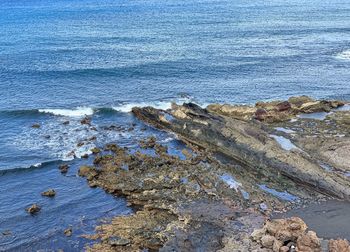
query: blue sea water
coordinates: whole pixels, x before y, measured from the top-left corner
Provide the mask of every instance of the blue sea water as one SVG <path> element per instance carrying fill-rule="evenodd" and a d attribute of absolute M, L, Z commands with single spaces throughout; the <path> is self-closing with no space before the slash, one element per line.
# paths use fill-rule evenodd
<path fill-rule="evenodd" d="M 149 128 L 145 131 L 139 130 L 144 126 L 128 113 L 133 105 L 143 106 L 150 105 L 165 108 L 172 102 L 194 101 L 202 105 L 213 102 L 253 103 L 259 100 L 280 99 L 295 95 L 308 95 L 319 98 L 337 98 L 350 100 L 350 2 L 346 0 L 323 1 L 319 0 L 185 0 L 19 0 L 1 0 L 0 7 L 0 250 L 16 250 L 29 251 L 43 248 L 73 250 L 80 250 L 86 242 L 79 237 L 80 233 L 90 232 L 95 224 L 103 217 L 130 213 L 123 199 L 117 199 L 99 190 L 88 188 L 84 180 L 75 176 L 78 166 L 90 160 L 72 159 L 69 154 L 73 149 L 78 157 L 94 146 L 101 146 L 108 142 L 116 142 L 125 146 L 136 146 L 138 139 L 150 134 L 157 134 L 161 140 L 177 146 L 176 140 L 168 141 L 169 136 Z M 35 201 L 43 204 L 43 214 L 34 217 L 26 215 L 23 209 Z M 57 188 L 58 196 L 54 199 L 42 199 L 39 193 L 49 187 Z M 72 167 L 71 173 L 64 177 L 56 170 L 60 162 L 68 162 Z M 63 229 L 70 225 L 77 226 L 81 225 L 71 238 L 61 237 Z M 84 114 L 91 115 L 97 131 L 79 123 Z M 107 128 L 112 124 L 127 128 L 136 123 L 135 130 L 118 132 Z M 78 148 L 78 143 L 94 136 L 98 139 Z M 37 130 L 30 126 L 38 122 L 42 126 Z M 4 230 L 11 230 L 13 235 L 1 235 Z M 89 224 L 81 224 L 81 219 L 90 220 Z M 70 125 L 62 124 L 68 120 Z"/>

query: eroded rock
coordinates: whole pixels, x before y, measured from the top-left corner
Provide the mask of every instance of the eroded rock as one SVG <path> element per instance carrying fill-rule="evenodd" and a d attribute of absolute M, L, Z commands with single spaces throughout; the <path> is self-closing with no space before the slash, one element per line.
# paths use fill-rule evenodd
<path fill-rule="evenodd" d="M 50 189 L 41 193 L 42 196 L 51 197 L 55 197 L 56 193 L 54 189 Z"/>
<path fill-rule="evenodd" d="M 41 208 L 38 204 L 34 204 L 32 205 L 25 210 L 28 212 L 28 213 L 33 215 L 37 213 L 41 210 Z"/>

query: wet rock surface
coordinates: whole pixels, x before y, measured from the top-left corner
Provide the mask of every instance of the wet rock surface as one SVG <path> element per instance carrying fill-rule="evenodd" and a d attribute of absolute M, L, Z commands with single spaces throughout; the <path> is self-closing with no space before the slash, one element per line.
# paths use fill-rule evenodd
<path fill-rule="evenodd" d="M 41 195 L 47 197 L 55 197 L 56 195 L 56 191 L 53 189 L 49 189 L 49 190 L 42 192 Z"/>
<path fill-rule="evenodd" d="M 168 147 L 158 143 L 156 137 L 150 137 L 139 142 L 139 150 L 132 151 L 112 143 L 96 151 L 91 165 L 83 166 L 79 169 L 79 175 L 86 178 L 91 187 L 99 187 L 114 195 L 125 197 L 128 203 L 135 210 L 132 215 L 115 217 L 112 222 L 96 227 L 96 234 L 88 237 L 98 242 L 86 250 L 93 251 L 299 251 L 347 251 L 349 246 L 346 240 L 326 240 L 318 237 L 316 233 L 308 229 L 304 221 L 296 217 L 285 219 L 270 220 L 270 213 L 275 212 L 284 212 L 294 207 L 335 198 L 348 200 L 350 196 L 350 182 L 345 173 L 349 159 L 347 155 L 348 115 L 346 110 L 341 110 L 345 103 L 338 101 L 318 101 L 305 96 L 291 98 L 287 101 L 267 102 L 257 103 L 255 107 L 223 105 L 211 105 L 204 109 L 192 103 L 181 105 L 173 104 L 172 109 L 166 111 L 152 108 L 133 108 L 134 115 L 149 125 L 175 134 L 190 147 L 181 151 L 185 159 L 170 154 Z M 327 121 L 303 117 L 322 112 L 326 114 Z M 324 144 L 324 149 L 316 146 Z M 326 153 L 330 150 L 334 155 Z"/>
<path fill-rule="evenodd" d="M 33 215 L 38 213 L 41 209 L 41 208 L 38 204 L 34 204 L 32 205 L 25 210 L 28 212 L 28 213 Z"/>
<path fill-rule="evenodd" d="M 134 108 L 133 113 L 140 119 L 158 128 L 176 133 L 182 140 L 189 142 L 207 149 L 207 150 L 220 152 L 231 157 L 251 170 L 260 171 L 264 173 L 270 173 L 271 176 L 278 176 L 281 174 L 293 180 L 326 194 L 346 199 L 350 198 L 350 180 L 347 178 L 336 173 L 329 173 L 313 158 L 309 154 L 293 145 L 291 141 L 286 138 L 280 138 L 288 144 L 287 148 L 283 146 L 283 142 L 277 142 L 277 139 L 270 134 L 271 128 L 271 124 L 263 124 L 253 120 L 249 121 L 239 120 L 233 117 L 224 116 L 217 113 L 213 113 L 194 104 L 189 103 L 181 106 L 175 104 L 172 109 L 168 111 L 161 111 L 150 107 L 142 108 Z M 294 98 L 293 103 L 298 105 L 299 111 L 312 111 L 327 110 L 328 108 L 340 106 L 341 102 L 308 101 L 300 104 L 298 99 Z M 175 117 L 171 122 L 162 120 L 165 112 Z M 280 103 L 278 103 L 259 104 L 264 107 L 272 106 L 276 106 Z M 282 112 L 295 117 L 295 113 L 290 113 L 283 111 Z M 345 159 L 348 160 L 343 151 L 340 155 Z"/>

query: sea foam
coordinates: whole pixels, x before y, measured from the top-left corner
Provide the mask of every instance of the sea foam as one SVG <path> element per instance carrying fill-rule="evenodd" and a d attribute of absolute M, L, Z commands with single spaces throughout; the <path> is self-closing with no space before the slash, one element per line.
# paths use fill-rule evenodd
<path fill-rule="evenodd" d="M 117 111 L 127 113 L 131 112 L 133 107 L 147 107 L 149 106 L 158 109 L 166 110 L 171 108 L 171 104 L 174 102 L 178 104 L 181 104 L 186 102 L 190 102 L 192 100 L 189 98 L 181 98 L 179 99 L 178 99 L 170 101 L 162 101 L 146 102 L 132 103 L 122 104 L 117 106 L 113 106 L 112 108 Z"/>
<path fill-rule="evenodd" d="M 350 49 L 349 49 L 347 50 L 346 50 L 342 52 L 337 54 L 336 57 L 337 59 L 344 60 L 350 60 Z"/>
<path fill-rule="evenodd" d="M 43 113 L 47 113 L 59 116 L 74 117 L 82 117 L 88 115 L 92 115 L 94 112 L 92 108 L 88 107 L 79 107 L 75 109 L 39 109 L 39 112 Z"/>

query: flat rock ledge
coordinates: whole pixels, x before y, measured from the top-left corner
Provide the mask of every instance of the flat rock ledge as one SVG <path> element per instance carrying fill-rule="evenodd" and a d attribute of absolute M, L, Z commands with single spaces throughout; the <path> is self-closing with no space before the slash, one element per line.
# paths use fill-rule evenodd
<path fill-rule="evenodd" d="M 186 159 L 170 154 L 168 147 L 161 144 L 153 137 L 140 141 L 138 151 L 132 151 L 114 144 L 108 144 L 97 153 L 92 164 L 80 168 L 79 175 L 85 177 L 91 187 L 99 187 L 114 195 L 125 197 L 134 213 L 124 216 L 117 216 L 109 223 L 98 226 L 95 234 L 85 237 L 96 240 L 95 244 L 86 248 L 89 251 L 276 251 L 349 251 L 349 242 L 341 239 L 328 241 L 318 237 L 316 233 L 308 229 L 305 223 L 299 218 L 271 220 L 270 213 L 276 211 L 283 212 L 297 205 L 303 205 L 309 202 L 338 198 L 348 200 L 350 195 L 350 182 L 345 173 L 346 169 L 319 159 L 320 152 L 311 146 L 312 138 L 305 142 L 300 141 L 315 134 L 311 125 L 318 125 L 314 119 L 304 119 L 298 116 L 323 111 L 330 121 L 334 113 L 342 113 L 336 123 L 337 127 L 333 133 L 347 136 L 346 111 L 338 110 L 346 103 L 335 101 L 316 101 L 306 97 L 288 99 L 288 104 L 284 101 L 257 104 L 258 108 L 227 113 L 209 106 L 206 110 L 192 103 L 180 105 L 174 104 L 170 110 L 165 111 L 149 107 L 132 109 L 136 117 L 150 125 L 176 134 L 187 146 L 182 152 Z M 270 114 L 284 112 L 283 120 L 267 119 L 262 120 L 255 115 L 262 106 Z M 325 123 L 319 126 L 319 130 L 331 131 L 334 125 Z M 154 154 L 145 154 L 144 149 L 154 149 Z M 324 134 L 318 137 L 328 143 Z M 285 143 L 293 148 L 286 148 Z M 340 156 L 346 160 L 347 156 Z"/>

